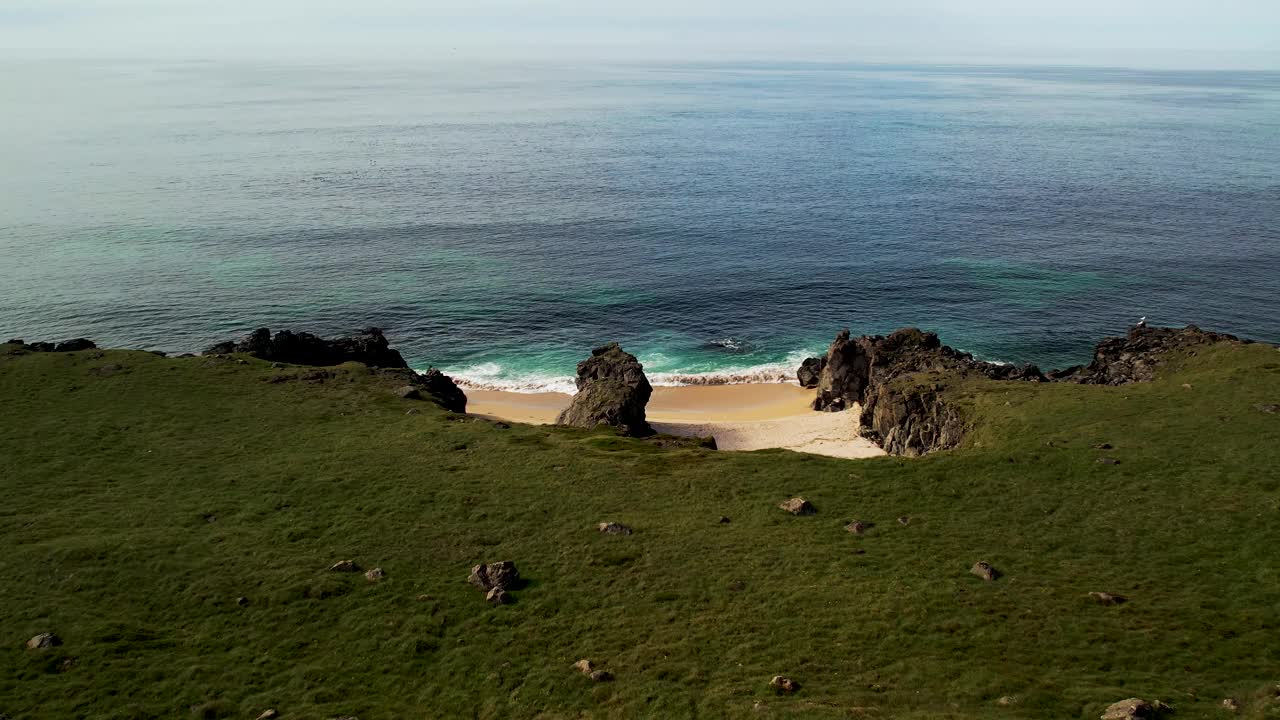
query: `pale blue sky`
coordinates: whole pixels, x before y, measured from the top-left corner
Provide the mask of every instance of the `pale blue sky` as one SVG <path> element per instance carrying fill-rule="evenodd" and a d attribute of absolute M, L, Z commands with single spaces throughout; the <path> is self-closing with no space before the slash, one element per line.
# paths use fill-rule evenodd
<path fill-rule="evenodd" d="M 61 54 L 173 54 L 446 56 L 512 58 L 714 59 L 1011 62 L 1055 62 L 1182 67 L 1254 67 L 1280 69 L 1280 0 L 784 0 L 646 0 L 638 3 L 595 0 L 0 0 L 0 48 Z"/>

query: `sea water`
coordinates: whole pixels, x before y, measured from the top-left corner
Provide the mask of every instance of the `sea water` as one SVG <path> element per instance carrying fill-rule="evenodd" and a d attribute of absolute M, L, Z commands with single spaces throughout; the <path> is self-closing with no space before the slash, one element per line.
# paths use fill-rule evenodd
<path fill-rule="evenodd" d="M 335 334 L 370 325 L 382 327 L 415 367 L 437 366 L 481 384 L 524 390 L 569 389 L 574 363 L 610 339 L 639 356 L 657 383 L 783 379 L 845 327 L 864 334 L 917 325 L 984 359 L 1061 366 L 1087 360 L 1093 343 L 1145 316 L 1151 324 L 1187 324 L 1280 342 L 1280 73 L 1062 68 L 780 64 L 543 64 L 62 61 L 0 61 L 0 335 L 47 341 L 86 335 L 105 345 L 189 352 L 262 326 Z"/>

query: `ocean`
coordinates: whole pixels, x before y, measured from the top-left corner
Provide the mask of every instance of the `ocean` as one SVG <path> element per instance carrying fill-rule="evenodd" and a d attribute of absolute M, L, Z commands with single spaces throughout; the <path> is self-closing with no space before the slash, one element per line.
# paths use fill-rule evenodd
<path fill-rule="evenodd" d="M 1093 343 L 1145 316 L 1151 324 L 1194 325 L 1280 342 L 1280 72 L 1138 71 L 1102 68 L 817 64 L 543 64 L 64 61 L 0 61 L 0 334 L 40 341 L 87 336 L 104 345 L 191 352 L 262 326 L 335 334 L 370 325 L 382 327 L 415 368 L 434 366 L 483 386 L 524 390 L 569 389 L 575 363 L 610 339 L 638 355 L 657 384 L 783 379 L 846 326 L 857 335 L 915 324 L 984 359 L 1056 367 L 1088 360 Z"/>

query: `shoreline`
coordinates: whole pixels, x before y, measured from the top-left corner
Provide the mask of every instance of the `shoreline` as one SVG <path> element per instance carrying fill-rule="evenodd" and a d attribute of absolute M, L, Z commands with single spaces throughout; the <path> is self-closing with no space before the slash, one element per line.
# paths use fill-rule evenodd
<path fill-rule="evenodd" d="M 845 458 L 863 458 L 885 455 L 883 450 L 858 434 L 858 408 L 843 412 L 816 412 L 810 408 L 814 391 L 787 383 L 656 386 L 646 409 L 647 419 L 658 433 L 688 437 L 715 437 L 719 449 L 744 451 L 777 448 Z M 558 413 L 569 405 L 572 396 L 566 393 L 527 393 L 480 389 L 463 385 L 468 398 L 468 413 L 493 419 L 530 424 L 554 424 Z"/>

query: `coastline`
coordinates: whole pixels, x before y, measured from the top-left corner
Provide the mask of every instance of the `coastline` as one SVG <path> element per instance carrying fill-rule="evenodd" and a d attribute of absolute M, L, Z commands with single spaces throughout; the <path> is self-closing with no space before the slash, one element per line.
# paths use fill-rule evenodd
<path fill-rule="evenodd" d="M 884 450 L 858 435 L 857 408 L 844 412 L 815 412 L 810 408 L 814 391 L 786 383 L 656 386 L 645 412 L 649 422 L 658 432 L 677 436 L 714 437 L 720 450 L 753 450 L 777 448 L 845 458 L 863 458 L 884 455 Z M 565 393 L 524 393 L 476 388 L 464 385 L 470 414 L 512 422 L 553 425 L 559 412 L 569 404 L 572 395 Z"/>

